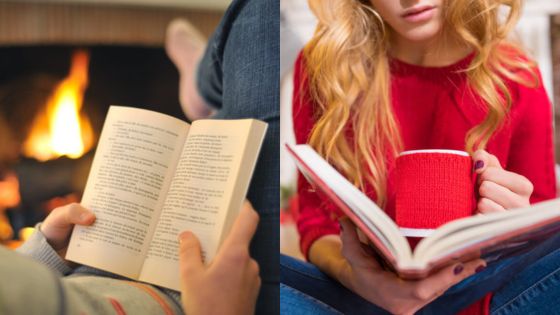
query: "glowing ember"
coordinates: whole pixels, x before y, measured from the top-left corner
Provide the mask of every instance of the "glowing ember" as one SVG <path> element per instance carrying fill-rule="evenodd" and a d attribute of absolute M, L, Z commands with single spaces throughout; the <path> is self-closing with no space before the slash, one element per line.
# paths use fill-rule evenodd
<path fill-rule="evenodd" d="M 73 53 L 71 68 L 69 74 L 57 87 L 50 98 L 44 111 L 36 117 L 32 128 L 23 148 L 23 153 L 27 156 L 43 161 L 63 156 L 67 156 L 71 158 L 78 158 L 90 149 L 93 143 L 93 132 L 89 120 L 80 112 L 82 105 L 84 92 L 88 83 L 88 72 L 89 56 L 87 52 L 80 50 Z"/>

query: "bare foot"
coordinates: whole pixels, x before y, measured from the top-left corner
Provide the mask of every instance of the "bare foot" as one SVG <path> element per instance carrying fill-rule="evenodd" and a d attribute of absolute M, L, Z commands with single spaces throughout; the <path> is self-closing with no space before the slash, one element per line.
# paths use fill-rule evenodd
<path fill-rule="evenodd" d="M 207 117 L 211 115 L 213 111 L 203 99 L 198 91 L 196 87 L 196 73 L 197 67 L 206 46 L 206 40 L 202 34 L 193 26 L 187 21 L 183 19 L 175 19 L 168 25 L 165 44 L 166 52 L 177 68 L 180 75 L 179 96 L 181 105 L 186 115 L 189 119 L 194 120 Z"/>

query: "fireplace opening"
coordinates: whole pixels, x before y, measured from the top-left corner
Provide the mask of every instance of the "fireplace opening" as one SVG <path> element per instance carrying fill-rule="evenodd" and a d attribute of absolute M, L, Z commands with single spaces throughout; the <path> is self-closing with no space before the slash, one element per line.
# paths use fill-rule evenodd
<path fill-rule="evenodd" d="M 89 53 L 85 50 L 80 49 L 73 52 L 70 64 L 70 70 L 66 77 L 57 83 L 45 105 L 40 108 L 34 115 L 31 126 L 27 133 L 22 149 L 23 155 L 43 162 L 65 156 L 74 159 L 80 158 L 91 149 L 94 141 L 94 136 L 91 124 L 87 115 L 82 110 L 84 93 L 88 83 Z"/>
<path fill-rule="evenodd" d="M 178 100 L 178 73 L 162 48 L 135 46 L 84 46 L 28 46 L 0 48 L 0 147 L 0 185 L 3 185 L 0 201 L 7 205 L 7 209 L 0 208 L 0 242 L 19 238 L 18 231 L 25 233 L 24 227 L 32 227 L 57 206 L 80 200 L 92 160 L 96 144 L 105 116 L 110 105 L 123 105 L 150 109 L 184 119 Z"/>

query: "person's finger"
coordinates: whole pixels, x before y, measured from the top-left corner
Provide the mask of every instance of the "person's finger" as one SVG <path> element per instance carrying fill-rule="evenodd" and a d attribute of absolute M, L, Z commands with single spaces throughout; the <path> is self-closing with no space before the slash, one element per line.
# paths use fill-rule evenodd
<path fill-rule="evenodd" d="M 436 273 L 424 279 L 414 283 L 414 287 L 415 297 L 425 301 L 429 301 L 441 295 L 451 287 L 477 272 L 477 270 L 483 269 L 486 265 L 485 261 L 481 259 L 477 259 L 462 263 L 453 264 L 444 268 Z"/>
<path fill-rule="evenodd" d="M 491 154 L 484 150 L 478 150 L 472 155 L 474 172 L 480 174 L 485 171 L 489 167 L 493 167 L 502 168 L 502 167 L 497 157 Z"/>
<path fill-rule="evenodd" d="M 480 198 L 477 204 L 477 212 L 480 213 L 485 214 L 495 212 L 501 212 L 506 211 L 506 209 L 500 205 L 490 199 L 486 198 Z"/>
<path fill-rule="evenodd" d="M 250 259 L 247 267 L 250 277 L 250 279 L 253 285 L 252 286 L 253 290 L 255 290 L 256 288 L 257 293 L 260 288 L 261 284 L 260 271 L 260 267 L 258 263 L 254 259 Z"/>
<path fill-rule="evenodd" d="M 516 173 L 507 171 L 500 168 L 492 167 L 488 167 L 484 172 L 480 174 L 479 179 L 480 182 L 486 181 L 490 181 L 502 186 L 521 196 L 530 196 L 533 191 L 533 186 L 531 182 L 525 177 Z"/>
<path fill-rule="evenodd" d="M 432 292 L 432 297 L 427 300 L 425 304 L 426 305 L 430 303 L 445 293 L 449 289 L 456 284 L 462 281 L 468 277 L 485 269 L 487 265 L 485 261 L 481 259 L 476 260 L 472 261 L 465 264 L 459 264 L 462 266 L 462 270 L 459 274 L 462 276 L 450 279 L 450 284 L 446 287 L 441 287 L 438 291 Z M 457 266 L 453 267 L 453 274 L 455 275 L 456 270 Z M 449 275 L 449 272 L 446 274 Z"/>
<path fill-rule="evenodd" d="M 191 232 L 186 231 L 179 234 L 179 261 L 181 276 L 182 280 L 189 276 L 187 275 L 197 274 L 204 266 L 202 258 L 201 247 L 200 243 L 197 237 Z"/>
<path fill-rule="evenodd" d="M 363 255 L 362 246 L 357 233 L 356 227 L 348 218 L 344 218 L 339 221 L 341 232 L 341 238 L 343 245 L 343 253 L 353 256 L 357 254 Z"/>
<path fill-rule="evenodd" d="M 253 208 L 249 201 L 246 200 L 243 205 L 241 209 L 235 222 L 234 223 L 230 232 L 224 243 L 228 244 L 225 246 L 230 246 L 234 244 L 245 246 L 249 246 L 251 240 L 255 233 L 259 221 L 259 217 L 257 212 Z"/>
<path fill-rule="evenodd" d="M 66 206 L 64 213 L 63 220 L 62 224 L 72 225 L 76 224 L 81 225 L 91 225 L 95 220 L 95 216 L 93 212 L 85 208 L 77 203 L 73 203 Z"/>
<path fill-rule="evenodd" d="M 521 196 L 502 186 L 491 181 L 483 181 L 479 187 L 479 191 L 480 197 L 489 199 L 493 201 L 501 206 L 506 209 L 511 209 L 520 207 L 527 206 L 528 201 Z"/>
<path fill-rule="evenodd" d="M 347 217 L 339 221 L 341 230 L 342 252 L 343 256 L 347 259 L 350 264 L 356 267 L 373 268 L 378 268 L 380 267 L 375 258 L 364 250 L 364 246 L 367 246 L 360 241 L 357 233 L 356 226 Z"/>

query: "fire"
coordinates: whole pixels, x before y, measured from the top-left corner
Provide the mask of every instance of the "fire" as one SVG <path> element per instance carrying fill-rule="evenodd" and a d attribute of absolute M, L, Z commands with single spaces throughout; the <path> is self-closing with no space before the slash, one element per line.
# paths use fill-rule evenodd
<path fill-rule="evenodd" d="M 46 105 L 45 110 L 36 117 L 28 137 L 23 147 L 24 155 L 43 161 L 64 156 L 72 158 L 79 158 L 93 146 L 93 131 L 89 119 L 81 113 L 84 93 L 88 83 L 88 75 L 89 55 L 86 51 L 78 50 L 72 56 L 71 68 L 67 77 L 59 83 Z"/>

